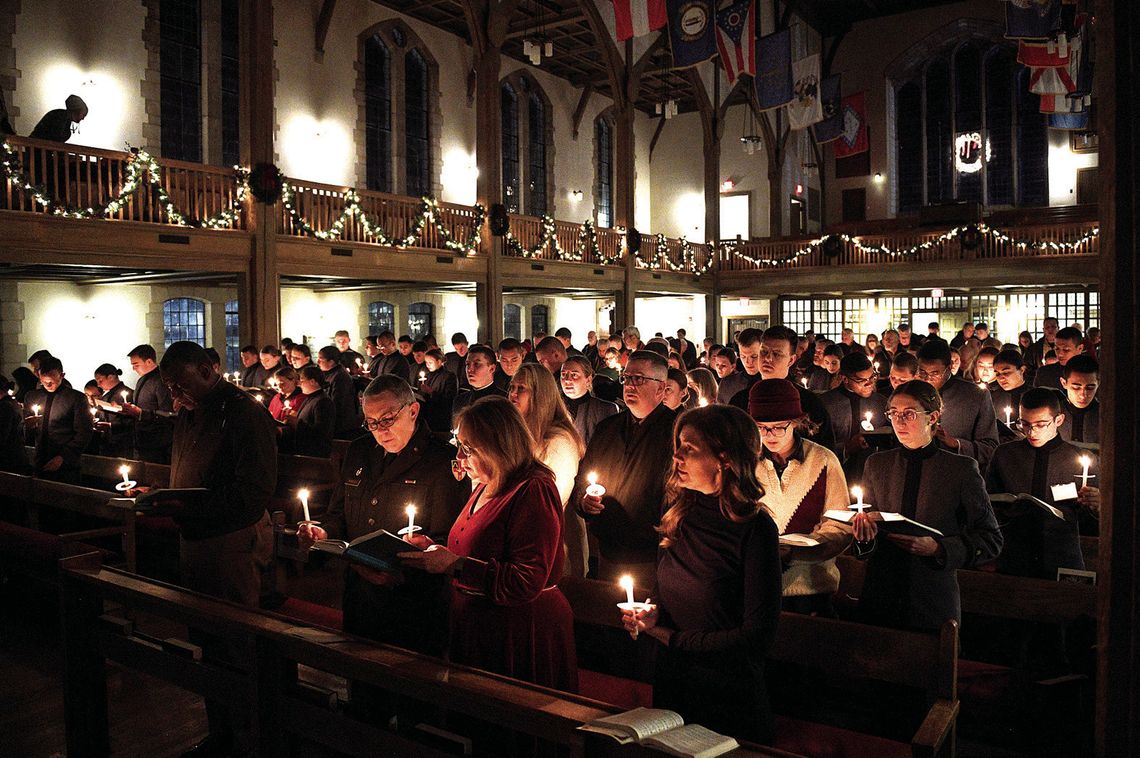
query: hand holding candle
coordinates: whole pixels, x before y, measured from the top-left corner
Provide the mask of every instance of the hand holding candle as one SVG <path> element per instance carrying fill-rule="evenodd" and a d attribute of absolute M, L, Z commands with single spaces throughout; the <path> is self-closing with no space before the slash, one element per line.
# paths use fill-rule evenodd
<path fill-rule="evenodd" d="M 1005 422 L 1008 427 L 1011 423 L 1012 407 L 1007 405 L 1004 410 L 1005 416 L 1006 417 Z"/>
<path fill-rule="evenodd" d="M 423 369 L 419 373 L 419 382 L 423 383 L 424 382 L 426 381 L 426 373 Z"/>
<path fill-rule="evenodd" d="M 40 417 L 40 407 L 37 403 L 32 405 L 33 417 Z"/>
<path fill-rule="evenodd" d="M 638 636 L 637 621 L 637 614 L 652 611 L 653 607 L 647 598 L 646 603 L 639 603 L 634 601 L 634 581 L 632 576 L 627 574 L 620 577 L 619 586 L 626 591 L 626 601 L 617 604 L 618 608 L 625 614 L 633 614 L 633 626 L 630 632 L 631 636 L 636 640 Z"/>
<path fill-rule="evenodd" d="M 596 472 L 591 471 L 587 475 L 588 486 L 586 490 L 586 496 L 601 498 L 606 494 L 606 488 L 603 486 L 597 483 L 598 477 Z"/>
<path fill-rule="evenodd" d="M 707 398 L 701 397 L 698 401 L 698 406 L 703 408 L 708 406 L 709 402 Z"/>
<path fill-rule="evenodd" d="M 861 513 L 865 512 L 869 506 L 863 503 L 863 489 L 859 486 L 854 486 L 850 489 L 852 494 L 856 499 L 856 503 L 848 507 L 851 509 L 856 510 Z"/>
<path fill-rule="evenodd" d="M 115 489 L 121 492 L 125 492 L 136 487 L 137 483 L 129 479 L 130 468 L 126 465 L 121 465 L 118 470 L 123 479 L 123 481 L 116 484 Z"/>
<path fill-rule="evenodd" d="M 400 535 L 410 536 L 416 532 L 421 530 L 421 527 L 416 525 L 414 522 L 417 511 L 416 506 L 410 503 L 405 507 L 405 513 L 408 518 L 408 523 L 407 527 L 401 528 L 398 533 Z"/>

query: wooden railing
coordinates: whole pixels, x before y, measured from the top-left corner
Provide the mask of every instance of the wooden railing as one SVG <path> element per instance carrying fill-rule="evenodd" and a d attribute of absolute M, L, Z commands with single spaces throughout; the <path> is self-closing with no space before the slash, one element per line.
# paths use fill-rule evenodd
<path fill-rule="evenodd" d="M 584 224 L 554 220 L 554 239 L 546 240 L 543 221 L 540 217 L 510 214 L 510 234 L 519 247 L 505 244 L 503 254 L 509 257 L 528 257 L 534 260 L 553 261 L 575 261 L 580 254 L 582 263 L 593 265 L 618 265 L 624 256 L 623 233 L 611 228 L 594 228 L 597 251 L 590 242 L 588 236 L 583 234 Z"/>
<path fill-rule="evenodd" d="M 22 174 L 23 185 L 4 180 L 0 193 L 0 209 L 49 214 L 60 211 L 77 212 L 84 216 L 123 221 L 168 224 L 173 222 L 159 196 L 154 177 L 146 164 L 138 166 L 138 187 L 127 196 L 121 197 L 124 185 L 131 173 L 130 163 L 138 158 L 131 153 L 68 145 L 61 148 L 59 143 L 10 136 L 4 141 L 12 148 L 12 157 L 3 156 L 11 170 Z M 185 224 L 195 226 L 228 210 L 238 211 L 222 227 L 244 229 L 244 215 L 237 199 L 239 186 L 233 169 L 157 158 L 158 173 L 157 182 L 165 191 L 175 211 L 183 216 Z M 51 202 L 47 206 L 30 196 L 28 186 Z M 100 212 L 119 197 L 105 213 Z"/>

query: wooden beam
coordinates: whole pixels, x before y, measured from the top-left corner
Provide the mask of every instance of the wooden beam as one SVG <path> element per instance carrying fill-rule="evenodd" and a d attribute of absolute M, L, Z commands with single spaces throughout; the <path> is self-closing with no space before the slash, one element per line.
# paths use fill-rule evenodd
<path fill-rule="evenodd" d="M 650 162 L 652 159 L 652 154 L 665 125 L 667 119 L 662 115 L 660 118 L 650 143 L 649 152 Z"/>
<path fill-rule="evenodd" d="M 594 0 L 577 0 L 577 6 L 585 17 L 595 37 L 595 45 L 602 52 L 602 57 L 605 62 L 615 105 L 620 109 L 624 107 L 626 94 L 622 74 L 624 70 L 622 59 L 618 52 L 615 41 L 609 32 Z"/>
<path fill-rule="evenodd" d="M 336 4 L 336 0 L 324 0 L 321 9 L 316 26 L 315 51 L 319 54 L 323 54 L 325 43 L 334 13 Z"/>
<path fill-rule="evenodd" d="M 514 39 L 586 21 L 586 17 L 579 10 L 571 14 L 558 17 L 540 23 L 532 19 L 523 24 L 515 24 L 507 33 L 505 39 Z"/>
<path fill-rule="evenodd" d="M 572 135 L 574 140 L 577 140 L 579 135 L 579 127 L 586 108 L 593 91 L 593 83 L 586 85 L 583 89 L 573 115 L 572 128 Z"/>
<path fill-rule="evenodd" d="M 830 76 L 835 56 L 846 35 L 846 32 L 842 32 L 831 39 L 831 42 L 823 57 L 821 75 L 824 77 Z"/>

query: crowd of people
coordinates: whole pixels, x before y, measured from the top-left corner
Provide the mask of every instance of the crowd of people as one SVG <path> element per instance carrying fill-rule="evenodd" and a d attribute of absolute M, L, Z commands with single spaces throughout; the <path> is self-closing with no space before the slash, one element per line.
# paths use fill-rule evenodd
<path fill-rule="evenodd" d="M 999 571 L 1042 578 L 1084 568 L 1078 537 L 1095 532 L 1100 494 L 1094 483 L 1099 433 L 1097 335 L 1046 317 L 1042 336 L 1003 345 L 983 323 L 968 323 L 948 342 L 932 323 L 923 337 L 904 324 L 858 343 L 849 328 L 836 341 L 783 326 L 742 330 L 729 345 L 643 335 L 633 325 L 603 340 L 592 330 L 577 348 L 570 330 L 483 346 L 455 333 L 446 353 L 430 338 L 372 334 L 357 354 L 346 331 L 320 350 L 295 342 L 241 348 L 242 369 L 222 373 L 217 352 L 183 341 L 167 347 L 159 364 L 155 347 L 140 344 L 125 357 L 138 378 L 132 391 L 114 364 L 102 364 L 81 392 L 68 381 L 61 360 L 42 349 L 14 372 L 0 409 L 2 468 L 78 483 L 81 454 L 92 452 L 171 464 L 171 487 L 205 487 L 210 493 L 179 513 L 184 579 L 191 588 L 254 605 L 257 570 L 270 534 L 266 512 L 280 452 L 341 459 L 341 477 L 327 513 L 297 528 L 302 546 L 327 538 L 350 540 L 403 523 L 406 504 L 415 503 L 420 531 L 410 534 L 399 572 L 349 565 L 342 604 L 348 632 L 565 690 L 578 687 L 573 617 L 557 583 L 566 575 L 613 581 L 629 576 L 657 602 L 623 612 L 627 630 L 658 645 L 654 700 L 712 728 L 763 742 L 773 734 L 762 671 L 780 611 L 832 616 L 840 578 L 835 558 L 845 551 L 868 562 L 859 617 L 869 623 L 930 631 L 961 615 L 955 569 L 994 564 Z M 884 530 L 882 513 L 898 513 L 933 530 L 915 537 Z M 214 706 L 211 733 L 230 740 L 239 730 Z M 847 521 L 827 518 L 826 510 L 848 511 L 858 486 L 857 513 Z M 1055 509 L 1060 517 L 1025 498 L 990 500 L 998 494 L 1029 495 Z"/>

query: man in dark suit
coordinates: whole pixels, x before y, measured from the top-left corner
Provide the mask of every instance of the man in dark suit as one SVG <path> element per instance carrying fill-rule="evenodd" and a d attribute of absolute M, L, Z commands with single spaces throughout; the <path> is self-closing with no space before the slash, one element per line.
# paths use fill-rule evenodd
<path fill-rule="evenodd" d="M 989 390 L 950 374 L 950 348 L 944 341 L 931 341 L 920 347 L 918 355 L 919 367 L 918 378 L 931 384 L 940 393 L 943 403 L 943 411 L 935 436 L 941 446 L 952 452 L 976 459 L 983 476 L 998 444 L 998 433 L 995 411 Z"/>
<path fill-rule="evenodd" d="M 350 440 L 359 436 L 361 418 L 355 385 L 347 369 L 339 363 L 340 352 L 336 346 L 330 345 L 319 350 L 317 364 L 325 377 L 325 392 L 333 402 L 336 412 L 335 439 Z"/>
<path fill-rule="evenodd" d="M 394 333 L 386 330 L 374 338 L 369 336 L 370 341 L 375 339 L 375 354 L 369 348 L 371 359 L 368 373 L 373 378 L 383 375 L 393 375 L 409 381 L 410 366 L 403 356 L 399 353 Z"/>
<path fill-rule="evenodd" d="M 151 345 L 143 344 L 135 347 L 128 355 L 132 368 L 140 378 L 136 385 L 132 403 L 123 404 L 123 413 L 135 419 L 134 443 L 136 455 L 142 460 L 166 465 L 170 461 L 173 427 L 173 409 L 171 396 L 162 381 L 157 362 L 155 349 Z"/>
<path fill-rule="evenodd" d="M 39 365 L 40 379 L 43 389 L 39 397 L 43 404 L 38 414 L 33 414 L 28 421 L 37 425 L 34 465 L 36 475 L 77 484 L 81 480 L 80 459 L 92 436 L 93 428 L 86 394 L 65 384 L 62 362 L 56 357 L 48 357 L 41 360 Z"/>

